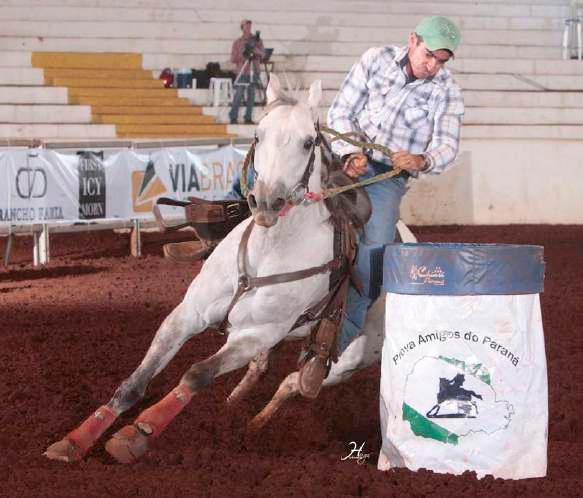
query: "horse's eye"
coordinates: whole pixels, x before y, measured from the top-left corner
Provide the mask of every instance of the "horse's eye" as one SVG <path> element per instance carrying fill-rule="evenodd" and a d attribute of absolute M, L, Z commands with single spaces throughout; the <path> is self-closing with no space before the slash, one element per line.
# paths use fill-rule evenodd
<path fill-rule="evenodd" d="M 313 138 L 310 138 L 305 141 L 303 146 L 305 150 L 309 150 L 313 147 L 314 143 L 314 142 Z"/>
<path fill-rule="evenodd" d="M 254 141 L 256 144 L 259 143 L 259 139 L 257 135 L 258 134 L 255 134 L 254 139 Z"/>

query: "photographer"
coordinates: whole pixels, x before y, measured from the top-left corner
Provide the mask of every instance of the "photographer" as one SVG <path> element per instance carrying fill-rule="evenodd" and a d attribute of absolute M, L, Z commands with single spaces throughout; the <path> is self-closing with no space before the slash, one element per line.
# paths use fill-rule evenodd
<path fill-rule="evenodd" d="M 231 60 L 236 66 L 238 75 L 235 85 L 235 93 L 232 106 L 229 115 L 231 124 L 237 123 L 239 109 L 245 88 L 247 88 L 247 102 L 244 120 L 245 124 L 253 124 L 252 117 L 252 113 L 255 100 L 255 87 L 260 75 L 260 63 L 265 54 L 264 46 L 258 30 L 254 35 L 251 32 L 252 21 L 248 19 L 243 19 L 240 24 L 243 35 L 234 41 L 232 47 Z"/>

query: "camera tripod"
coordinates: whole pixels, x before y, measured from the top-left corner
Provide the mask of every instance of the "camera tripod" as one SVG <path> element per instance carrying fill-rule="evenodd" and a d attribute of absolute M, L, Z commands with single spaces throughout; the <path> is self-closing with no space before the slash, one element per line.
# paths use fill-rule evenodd
<path fill-rule="evenodd" d="M 266 88 L 261 79 L 261 70 L 257 75 L 255 68 L 253 57 L 247 58 L 234 81 L 233 85 L 235 88 L 240 87 L 245 87 L 249 88 L 250 85 L 254 84 L 256 88 L 256 94 L 255 101 L 260 105 L 266 105 Z M 247 67 L 249 70 L 249 82 L 244 82 L 240 81 L 242 76 L 246 74 Z M 269 72 L 265 63 L 264 64 L 264 69 L 267 79 L 267 84 L 269 81 Z M 246 99 L 249 97 L 246 94 Z"/>

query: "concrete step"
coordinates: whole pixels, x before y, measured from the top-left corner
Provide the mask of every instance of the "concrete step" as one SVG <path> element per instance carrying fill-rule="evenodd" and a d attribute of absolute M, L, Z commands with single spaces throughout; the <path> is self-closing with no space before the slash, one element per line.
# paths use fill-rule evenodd
<path fill-rule="evenodd" d="M 190 88 L 188 89 L 178 89 L 178 95 L 179 97 L 188 99 L 192 105 L 199 106 L 206 106 L 212 104 L 212 96 L 208 88 Z"/>
<path fill-rule="evenodd" d="M 44 85 L 44 80 L 43 71 L 39 69 L 20 67 L 3 67 L 0 73 L 0 85 L 28 86 L 39 85 Z"/>
<path fill-rule="evenodd" d="M 106 8 L 84 7 L 71 5 L 66 8 L 44 7 L 38 6 L 34 9 L 23 7 L 4 7 L 0 12 L 0 19 L 10 21 L 86 21 L 90 19 L 94 21 L 181 23 L 196 25 L 203 23 L 226 23 L 236 27 L 241 19 L 249 15 L 248 10 L 233 9 L 221 10 L 141 8 Z M 454 15 L 450 16 L 463 29 L 562 29 L 562 17 L 526 17 L 460 16 Z M 403 14 L 380 14 L 361 12 L 356 16 L 350 13 L 330 11 L 325 18 L 329 23 L 337 26 L 390 27 L 414 27 L 419 19 L 419 15 Z M 284 15 L 276 15 L 268 11 L 255 11 L 253 15 L 254 24 L 259 30 L 265 26 L 287 24 L 309 26 L 321 24 L 321 17 L 308 12 L 287 11 Z M 533 3 L 528 0 L 524 3 Z"/>
<path fill-rule="evenodd" d="M 118 106 L 114 105 L 110 106 L 102 105 L 94 105 L 91 107 L 93 116 L 102 115 L 123 115 L 127 116 L 131 115 L 144 116 L 151 116 L 162 115 L 166 116 L 170 115 L 177 116 L 202 116 L 202 107 L 180 106 Z"/>
<path fill-rule="evenodd" d="M 579 92 L 522 92 L 464 91 L 464 101 L 466 106 L 481 107 L 494 107 L 553 108 L 583 108 L 583 93 Z"/>
<path fill-rule="evenodd" d="M 542 125 L 538 126 L 532 125 L 471 125 L 465 124 L 462 128 L 462 143 L 467 140 L 474 139 L 490 140 L 505 139 L 548 140 L 583 140 L 583 125 Z M 228 131 L 242 137 L 253 137 L 256 127 L 255 125 L 228 125 Z"/>
<path fill-rule="evenodd" d="M 464 102 L 467 107 L 495 107 L 502 108 L 506 107 L 537 108 L 583 108 L 583 92 L 555 92 L 533 91 L 486 91 L 466 90 L 463 92 Z M 322 99 L 321 106 L 328 107 L 332 102 L 338 90 L 324 90 Z M 192 100 L 192 102 L 198 105 L 205 105 L 197 100 Z M 201 93 L 205 90 L 199 90 Z"/>
<path fill-rule="evenodd" d="M 12 21 L 3 25 L 3 35 L 7 37 L 58 37 L 65 33 L 71 38 L 116 38 L 121 32 L 126 39 L 170 39 L 206 41 L 213 40 L 225 40 L 230 43 L 241 34 L 237 23 L 198 23 L 195 29 L 190 25 L 183 23 L 135 22 L 96 22 L 92 20 L 72 23 L 68 21 L 59 22 L 53 21 Z M 317 41 L 322 42 L 351 42 L 362 38 L 363 32 L 362 27 L 345 26 L 340 31 L 336 25 L 327 26 L 320 24 L 317 29 L 304 25 L 290 25 L 264 26 L 261 33 L 267 43 L 280 42 Z M 464 33 L 464 45 L 505 45 L 560 46 L 562 38 L 562 30 L 477 30 L 465 28 Z M 406 40 L 413 26 L 393 27 L 370 27 L 366 28 L 366 40 L 371 44 L 382 44 L 389 40 Z"/>
<path fill-rule="evenodd" d="M 12 52 L 0 52 L 0 67 L 31 67 L 31 52 L 19 51 Z"/>
<path fill-rule="evenodd" d="M 577 90 L 583 87 L 583 76 L 565 75 L 533 75 L 529 76 L 511 75 L 469 74 L 456 74 L 455 79 L 464 90 L 508 91 L 512 91 L 569 90 Z"/>
<path fill-rule="evenodd" d="M 69 94 L 71 98 L 88 97 L 106 97 L 113 99 L 128 97 L 137 99 L 146 98 L 163 98 L 168 99 L 173 98 L 177 98 L 177 93 L 176 89 L 165 88 L 159 89 L 138 89 L 116 88 L 69 88 Z"/>
<path fill-rule="evenodd" d="M 456 74 L 455 79 L 463 90 L 510 91 L 515 91 L 568 90 L 573 91 L 583 88 L 583 76 L 565 75 L 540 75 L 526 76 L 502 74 Z M 345 78 L 346 72 L 307 72 L 301 73 L 287 73 L 292 85 L 299 85 L 307 88 L 312 81 L 321 80 L 324 89 L 338 89 Z"/>
<path fill-rule="evenodd" d="M 72 78 L 95 79 L 101 80 L 108 79 L 135 80 L 152 80 L 153 75 L 151 70 L 133 69 L 126 70 L 124 69 L 89 69 L 73 68 L 71 69 L 44 69 L 45 80 L 50 81 L 55 78 Z"/>
<path fill-rule="evenodd" d="M 87 106 L 53 105 L 6 105 L 2 104 L 0 107 L 0 122 L 3 123 L 70 123 L 91 123 L 91 108 Z"/>
<path fill-rule="evenodd" d="M 32 64 L 34 67 L 47 68 L 66 68 L 64 69 L 79 68 L 93 69 L 97 68 L 115 69 L 142 69 L 142 58 L 141 54 L 133 53 L 93 53 L 91 54 L 75 52 L 45 52 L 34 52 L 32 55 Z M 69 50 L 71 46 L 71 41 L 69 38 Z M 98 49 L 97 52 L 104 51 Z"/>
<path fill-rule="evenodd" d="M 129 51 L 146 54 L 162 54 L 166 56 L 173 54 L 208 55 L 207 60 L 214 60 L 210 58 L 221 53 L 223 58 L 230 53 L 232 42 L 228 40 L 201 40 L 194 43 L 190 40 L 176 39 L 159 40 L 151 38 L 138 39 L 116 38 L 77 38 L 75 42 L 75 50 L 82 52 L 99 52 L 121 53 Z M 362 41 L 362 35 L 355 41 L 338 42 L 330 41 L 295 41 L 266 43 L 280 55 L 331 55 L 359 57 L 370 47 L 377 44 L 369 41 Z M 472 58 L 492 58 L 492 53 L 501 53 L 507 59 L 561 59 L 561 48 L 559 43 L 552 46 L 496 45 L 485 44 L 476 45 L 462 44 L 456 56 Z M 0 51 L 29 50 L 41 52 L 59 52 L 71 50 L 71 38 L 0 37 Z M 381 43 L 401 45 L 405 44 L 405 39 L 387 39 Z M 158 63 L 156 66 L 145 65 L 144 68 L 164 67 L 167 65 Z M 191 65 L 181 65 L 187 67 Z"/>
<path fill-rule="evenodd" d="M 487 15 L 474 16 L 468 15 L 461 16 L 457 13 L 448 16 L 458 24 L 463 32 L 467 29 L 480 29 L 499 30 L 503 29 L 514 30 L 522 29 L 527 30 L 536 29 L 540 30 L 555 29 L 563 29 L 563 16 L 538 17 L 528 16 L 511 17 L 513 16 L 495 17 L 491 11 Z M 326 16 L 326 24 L 335 26 L 388 27 L 401 27 L 412 29 L 419 21 L 421 14 L 411 14 L 412 9 L 404 13 L 388 13 L 359 12 L 357 16 L 351 13 L 329 11 Z M 252 17 L 254 26 L 258 29 L 262 30 L 264 26 L 276 26 L 284 24 L 311 26 L 322 24 L 321 16 L 316 16 L 309 11 L 302 12 L 288 11 L 283 15 L 275 15 L 271 12 L 258 11 L 253 13 Z M 248 11 L 237 9 L 231 10 L 198 10 L 198 14 L 202 22 L 222 22 L 231 23 L 236 26 L 241 19 L 249 16 Z M 434 14 L 437 14 L 439 9 L 435 9 Z M 497 9 L 494 5 L 491 9 Z"/>
<path fill-rule="evenodd" d="M 94 122 L 99 123 L 106 123 L 120 125 L 206 125 L 215 124 L 215 120 L 212 116 L 196 115 L 175 115 L 171 114 L 159 115 L 111 115 L 104 114 L 94 116 Z"/>
<path fill-rule="evenodd" d="M 151 89 L 165 89 L 163 81 L 156 79 L 130 79 L 112 78 L 108 79 L 102 78 L 69 78 L 56 77 L 48 79 L 53 86 L 64 86 L 71 89 L 76 88 L 80 89 L 85 88 L 100 88 L 123 89 L 150 90 Z"/>
<path fill-rule="evenodd" d="M 245 12 L 250 18 L 255 11 L 272 12 L 274 16 L 282 16 L 289 12 L 311 12 L 315 17 L 325 15 L 330 12 L 344 12 L 356 15 L 362 13 L 409 14 L 413 11 L 420 16 L 441 14 L 442 15 L 512 17 L 568 16 L 569 6 L 563 2 L 558 5 L 554 2 L 538 5 L 533 2 L 518 4 L 497 2 L 494 9 L 488 2 L 479 3 L 448 1 L 440 2 L 438 8 L 434 2 L 425 1 L 405 2 L 394 1 L 388 2 L 363 1 L 358 3 L 331 0 L 315 3 L 309 0 L 300 0 L 290 3 L 285 0 L 274 0 L 269 2 L 265 0 L 240 0 L 235 7 Z M 197 0 L 196 9 L 219 10 L 226 11 L 233 7 L 232 0 Z M 78 6 L 110 8 L 119 6 L 118 0 L 75 0 L 74 5 Z M 48 6 L 54 4 L 54 0 L 21 0 L 4 0 L 4 6 Z M 159 8 L 159 0 L 125 0 L 124 8 Z M 164 5 L 166 10 L 192 8 L 192 0 L 165 0 Z"/>
<path fill-rule="evenodd" d="M 211 116 L 219 123 L 229 124 L 230 120 L 229 114 L 230 110 L 230 106 L 223 106 L 211 107 L 210 106 L 201 108 L 203 113 L 208 116 Z M 253 109 L 252 118 L 255 123 L 258 123 L 264 111 L 264 107 L 260 106 L 255 106 Z M 327 113 L 327 109 L 322 108 L 320 114 L 320 118 L 324 117 L 324 121 L 320 121 L 325 123 L 325 117 Z M 241 108 L 239 121 L 242 123 L 243 119 L 244 108 Z M 229 125 L 229 132 L 238 133 L 236 130 L 232 131 L 233 126 L 240 126 L 238 125 Z M 247 129 L 250 125 L 240 125 Z"/>
<path fill-rule="evenodd" d="M 583 126 L 558 126 L 554 125 L 546 126 L 537 126 L 495 125 L 480 125 L 468 126 L 464 125 L 462 129 L 462 140 L 475 139 L 508 139 L 512 138 L 552 140 L 552 139 L 563 140 L 583 140 Z"/>
<path fill-rule="evenodd" d="M 225 133 L 218 133 L 202 134 L 200 135 L 187 132 L 185 133 L 175 133 L 161 132 L 163 133 L 149 132 L 141 133 L 133 132 L 126 135 L 118 133 L 118 138 L 137 139 L 166 139 L 170 140 L 175 139 L 207 139 L 212 143 L 213 140 L 222 139 L 220 140 L 227 139 L 238 138 L 237 134 Z"/>
<path fill-rule="evenodd" d="M 66 88 L 47 87 L 37 86 L 30 87 L 22 86 L 0 86 L 0 103 L 15 104 L 68 104 L 68 93 Z"/>
<path fill-rule="evenodd" d="M 117 133 L 118 137 L 170 137 L 183 136 L 181 137 L 194 136 L 198 137 L 205 136 L 227 136 L 226 126 L 221 124 L 211 125 L 171 125 L 155 124 L 151 125 L 129 124 L 127 125 L 116 125 Z"/>
<path fill-rule="evenodd" d="M 79 139 L 100 138 L 116 138 L 115 126 L 111 125 L 79 124 L 0 124 L 0 138 L 37 138 L 46 139 L 51 138 L 68 139 L 81 138 Z"/>
<path fill-rule="evenodd" d="M 510 65 L 507 59 L 483 59 L 477 60 L 457 57 L 445 66 L 456 74 L 463 73 L 481 73 L 536 75 L 583 75 L 583 64 L 576 60 L 515 60 Z M 350 56 L 300 56 L 280 57 L 274 56 L 273 60 L 276 68 L 285 68 L 285 72 L 306 72 L 315 71 L 348 72 L 358 59 Z M 148 60 L 147 55 L 144 59 L 144 65 Z"/>
<path fill-rule="evenodd" d="M 101 95 L 97 96 L 87 95 L 80 95 L 78 96 L 71 96 L 69 99 L 70 103 L 97 106 L 110 106 L 114 105 L 138 107 L 151 106 L 160 106 L 172 108 L 179 107 L 190 107 L 191 103 L 187 98 L 176 98 L 171 96 L 165 97 L 154 97 L 156 98 L 130 96 L 120 97 L 121 96 Z"/>
<path fill-rule="evenodd" d="M 532 108 L 492 107 L 484 108 L 468 107 L 464 119 L 464 125 L 575 125 L 583 125 L 583 108 L 570 109 L 542 108 Z"/>
<path fill-rule="evenodd" d="M 498 107 L 466 107 L 466 112 L 464 118 L 464 126 L 477 125 L 493 125 L 497 126 L 508 125 L 541 126 L 556 125 L 560 126 L 583 125 L 583 108 L 570 109 L 548 108 Z M 218 107 L 203 107 L 204 114 L 215 118 L 219 123 L 229 123 L 229 106 L 220 106 Z M 321 122 L 327 122 L 328 106 L 321 106 L 318 113 Z M 258 122 L 263 112 L 263 107 L 257 105 L 253 111 L 253 121 Z"/>

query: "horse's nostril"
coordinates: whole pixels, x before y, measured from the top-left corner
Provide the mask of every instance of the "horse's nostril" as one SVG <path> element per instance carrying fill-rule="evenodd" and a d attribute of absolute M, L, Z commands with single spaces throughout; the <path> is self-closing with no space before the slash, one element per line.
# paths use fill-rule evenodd
<path fill-rule="evenodd" d="M 273 202 L 272 207 L 274 211 L 280 211 L 284 206 L 286 202 L 286 200 L 280 197 L 281 198 L 278 198 Z"/>
<path fill-rule="evenodd" d="M 257 203 L 254 195 L 252 194 L 251 193 L 248 197 L 248 203 L 250 207 L 250 208 L 254 209 L 257 208 Z"/>

